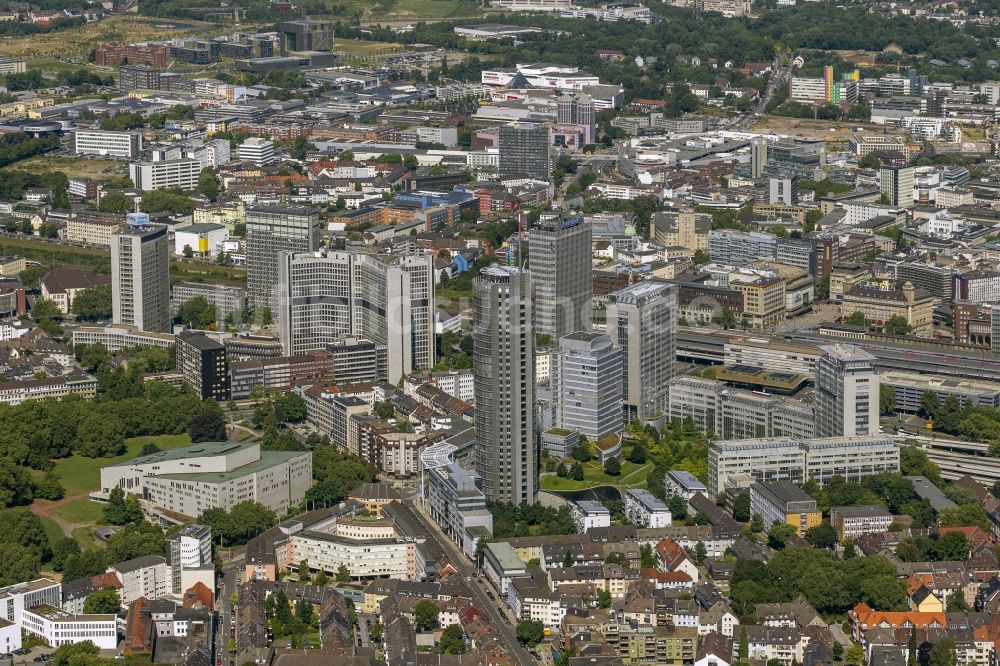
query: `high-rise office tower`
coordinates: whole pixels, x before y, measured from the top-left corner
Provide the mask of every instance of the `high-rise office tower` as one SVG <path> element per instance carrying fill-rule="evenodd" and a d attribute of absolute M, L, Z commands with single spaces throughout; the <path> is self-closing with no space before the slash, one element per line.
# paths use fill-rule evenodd
<path fill-rule="evenodd" d="M 177 335 L 175 339 L 176 370 L 181 373 L 184 383 L 188 385 L 203 399 L 211 398 L 220 401 L 224 401 L 230 399 L 230 377 L 225 346 L 217 340 L 199 331 L 186 331 Z"/>
<path fill-rule="evenodd" d="M 914 167 L 888 166 L 882 166 L 880 170 L 880 187 L 881 193 L 887 200 L 889 205 L 908 208 L 913 207 L 914 203 L 913 191 L 914 187 Z"/>
<path fill-rule="evenodd" d="M 312 252 L 316 247 L 316 226 L 318 222 L 318 212 L 312 208 L 296 206 L 259 206 L 246 211 L 246 235 L 247 287 L 248 301 L 253 308 L 267 307 L 273 309 L 277 306 L 275 292 L 278 285 L 278 262 L 280 252 Z"/>
<path fill-rule="evenodd" d="M 580 216 L 565 216 L 561 214 L 543 214 L 537 224 L 528 231 L 529 261 L 535 292 L 535 332 L 551 336 L 553 340 L 577 331 L 589 332 L 592 327 L 592 227 Z"/>
<path fill-rule="evenodd" d="M 126 224 L 111 233 L 113 323 L 136 326 L 139 330 L 165 332 L 169 331 L 171 322 L 170 307 L 169 257 L 170 247 L 167 225 L 149 224 L 149 216 L 143 213 L 132 213 L 127 215 Z"/>
<path fill-rule="evenodd" d="M 538 490 L 538 451 L 536 442 L 534 409 L 535 339 L 532 323 L 533 309 L 532 276 L 526 271 L 513 267 L 489 266 L 476 278 L 473 291 L 474 344 L 473 363 L 475 404 L 476 471 L 482 479 L 482 489 L 488 500 L 518 504 L 535 502 Z"/>
<path fill-rule="evenodd" d="M 557 99 L 557 123 L 578 125 L 584 128 L 584 145 L 594 143 L 596 132 L 596 113 L 593 98 L 589 95 L 581 93 L 577 94 L 564 93 Z"/>
<path fill-rule="evenodd" d="M 768 141 L 762 137 L 757 137 L 751 140 L 750 169 L 751 178 L 757 179 L 762 177 L 767 166 L 768 160 Z"/>
<path fill-rule="evenodd" d="M 553 366 L 551 374 L 552 394 L 555 405 L 555 420 L 557 427 L 577 432 L 595 441 L 609 434 L 622 431 L 623 422 L 622 399 L 622 349 L 613 345 L 609 335 L 586 332 L 575 332 L 559 339 L 559 349 L 553 360 Z"/>
<path fill-rule="evenodd" d="M 499 172 L 503 175 L 523 174 L 542 181 L 548 181 L 550 177 L 549 136 L 548 127 L 532 123 L 516 123 L 512 125 L 502 126 L 499 130 L 499 144 L 498 148 L 499 164 Z"/>
<path fill-rule="evenodd" d="M 623 387 L 625 415 L 627 420 L 644 419 L 666 414 L 669 408 L 668 397 L 668 385 L 673 376 L 676 344 L 677 310 L 677 292 L 674 286 L 656 281 L 643 281 L 612 293 L 606 312 L 607 331 L 614 344 L 623 350 Z"/>
<path fill-rule="evenodd" d="M 402 376 L 415 370 L 433 368 L 435 359 L 433 255 L 376 255 L 346 252 L 308 253 L 285 253 L 280 256 L 277 315 L 283 351 L 290 356 L 318 350 L 346 336 L 357 336 L 385 346 L 388 380 L 394 384 Z"/>
<path fill-rule="evenodd" d="M 875 357 L 867 352 L 853 345 L 838 345 L 820 346 L 822 354 L 816 363 L 815 430 L 817 437 L 864 436 L 878 434 L 880 381 L 874 367 Z"/>
<path fill-rule="evenodd" d="M 776 176 L 769 177 L 769 204 L 782 204 L 788 206 L 793 206 L 797 203 L 798 197 L 798 177 L 793 174 L 784 174 Z"/>

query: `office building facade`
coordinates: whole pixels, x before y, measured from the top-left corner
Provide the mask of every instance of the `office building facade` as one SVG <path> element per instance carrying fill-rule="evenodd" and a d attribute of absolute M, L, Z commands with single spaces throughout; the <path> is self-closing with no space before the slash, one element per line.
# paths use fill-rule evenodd
<path fill-rule="evenodd" d="M 818 437 L 864 436 L 878 434 L 879 400 L 879 378 L 874 365 L 877 358 L 853 345 L 828 345 L 820 347 L 821 355 L 816 366 L 816 394 L 815 398 L 816 432 Z"/>
<path fill-rule="evenodd" d="M 529 261 L 535 286 L 535 333 L 548 335 L 554 340 L 578 331 L 590 332 L 592 326 L 591 302 L 593 281 L 592 274 L 592 226 L 580 217 L 569 217 L 559 214 L 543 214 L 537 225 L 528 232 Z"/>
<path fill-rule="evenodd" d="M 677 322 L 677 289 L 670 284 L 646 281 L 635 284 L 611 294 L 606 313 L 607 331 L 614 345 L 622 349 L 622 366 L 624 409 L 626 420 L 647 419 L 665 415 L 669 409 L 668 388 L 674 372 Z"/>
<path fill-rule="evenodd" d="M 603 334 L 578 332 L 560 338 L 552 376 L 552 393 L 556 408 L 556 427 L 577 432 L 596 442 L 606 435 L 621 432 L 623 424 L 622 397 L 622 349 L 613 345 L 610 337 Z"/>
<path fill-rule="evenodd" d="M 117 229 L 111 237 L 113 323 L 134 326 L 143 331 L 166 332 L 170 330 L 169 240 L 167 225 L 148 224 L 148 217 L 143 214 L 130 214 L 128 224 Z"/>
<path fill-rule="evenodd" d="M 490 266 L 475 279 L 473 294 L 474 340 L 473 358 L 475 397 L 476 472 L 482 478 L 482 489 L 488 500 L 518 504 L 536 502 L 538 487 L 538 452 L 535 429 L 534 370 L 535 337 L 533 327 L 533 294 L 532 277 L 529 272 L 513 267 Z"/>
<path fill-rule="evenodd" d="M 137 157 L 142 149 L 142 136 L 141 132 L 124 131 L 84 130 L 79 128 L 73 132 L 73 147 L 76 154 L 94 155 L 133 158 Z"/>
<path fill-rule="evenodd" d="M 880 170 L 880 188 L 881 194 L 886 200 L 887 204 L 895 207 L 910 208 L 914 206 L 914 168 L 905 166 L 883 166 Z"/>
<path fill-rule="evenodd" d="M 525 175 L 535 179 L 547 182 L 550 178 L 549 131 L 547 127 L 530 123 L 519 123 L 512 125 L 499 128 L 498 142 L 499 146 L 499 170 L 502 175 Z"/>
<path fill-rule="evenodd" d="M 140 190 L 145 191 L 174 188 L 185 190 L 196 189 L 202 168 L 201 162 L 193 159 L 180 158 L 158 161 L 132 163 L 129 167 L 129 175 L 135 187 Z"/>
<path fill-rule="evenodd" d="M 189 386 L 203 399 L 211 398 L 219 401 L 230 400 L 230 378 L 225 347 L 222 343 L 201 332 L 193 331 L 186 331 L 176 336 L 175 352 L 177 370 L 183 375 L 184 383 Z"/>
<path fill-rule="evenodd" d="M 277 304 L 276 291 L 278 284 L 278 274 L 279 256 L 281 252 L 313 252 L 316 247 L 316 226 L 318 222 L 318 213 L 312 208 L 295 206 L 262 206 L 249 209 L 246 214 L 246 233 L 247 293 L 250 306 L 254 308 L 275 308 Z"/>
<path fill-rule="evenodd" d="M 283 349 L 288 356 L 324 348 L 345 336 L 358 336 L 384 346 L 388 381 L 395 383 L 400 377 L 418 369 L 431 369 L 435 361 L 433 256 L 416 254 L 395 256 L 342 252 L 285 254 L 280 257 L 277 316 Z"/>

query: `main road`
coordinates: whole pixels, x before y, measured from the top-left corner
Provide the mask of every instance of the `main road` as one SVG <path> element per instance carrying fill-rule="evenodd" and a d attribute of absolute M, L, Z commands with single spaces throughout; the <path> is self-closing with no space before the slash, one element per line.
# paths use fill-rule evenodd
<path fill-rule="evenodd" d="M 425 511 L 418 498 L 409 501 L 429 534 L 449 557 L 450 562 L 465 579 L 472 595 L 475 607 L 486 614 L 504 639 L 504 643 L 516 664 L 540 663 L 517 640 L 515 631 L 502 610 L 498 607 L 503 601 L 490 599 L 487 595 L 481 578 L 479 578 L 475 567 L 453 541 L 442 532 L 437 524 Z"/>

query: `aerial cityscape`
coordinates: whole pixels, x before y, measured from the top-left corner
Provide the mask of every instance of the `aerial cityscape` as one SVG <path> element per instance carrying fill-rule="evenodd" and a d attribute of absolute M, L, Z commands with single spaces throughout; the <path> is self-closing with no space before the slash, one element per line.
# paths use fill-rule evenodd
<path fill-rule="evenodd" d="M 1000 4 L 995 0 L 617 0 L 12 0 L 0 4 L 0 666 L 835 666 L 1000 666 Z"/>

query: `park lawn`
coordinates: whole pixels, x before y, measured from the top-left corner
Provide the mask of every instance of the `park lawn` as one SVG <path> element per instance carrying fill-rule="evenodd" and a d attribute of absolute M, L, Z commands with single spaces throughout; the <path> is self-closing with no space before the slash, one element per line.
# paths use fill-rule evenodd
<path fill-rule="evenodd" d="M 610 476 L 604 473 L 603 467 L 598 461 L 593 460 L 584 464 L 584 480 L 578 481 L 568 478 L 562 478 L 555 475 L 546 475 L 541 482 L 541 490 L 577 490 L 591 488 L 604 485 L 616 486 L 620 488 L 636 488 L 645 487 L 647 475 L 652 471 L 655 463 L 649 462 L 639 465 L 626 460 L 621 463 L 622 471 L 619 476 Z"/>
<path fill-rule="evenodd" d="M 402 45 L 400 44 L 366 40 L 344 38 L 337 40 L 333 50 L 336 53 L 341 53 L 353 55 L 375 55 L 387 52 L 394 52 L 402 49 Z"/>
<path fill-rule="evenodd" d="M 123 175 L 127 173 L 127 163 L 112 160 L 90 159 L 50 156 L 36 156 L 28 159 L 13 163 L 4 169 L 8 170 L 27 171 L 35 173 L 42 173 L 56 171 L 65 173 L 69 178 L 80 177 L 93 177 L 98 174 L 103 175 Z"/>
<path fill-rule="evenodd" d="M 41 515 L 40 520 L 50 544 L 53 544 L 65 537 L 65 535 L 57 523 L 53 519 Z"/>
<path fill-rule="evenodd" d="M 85 524 L 94 524 L 103 520 L 103 504 L 92 501 L 86 497 L 82 497 L 68 502 L 59 506 L 52 510 L 52 514 L 74 525 Z"/>
<path fill-rule="evenodd" d="M 65 489 L 66 496 L 70 497 L 98 490 L 100 486 L 100 468 L 137 457 L 144 445 L 149 442 L 156 444 L 162 450 L 177 448 L 191 444 L 188 434 L 174 435 L 144 436 L 125 440 L 127 452 L 119 456 L 106 458 L 90 458 L 78 455 L 57 460 L 54 470 Z M 56 509 L 57 513 L 62 507 Z"/>
<path fill-rule="evenodd" d="M 450 0 L 394 0 L 386 14 L 397 15 L 409 15 L 422 18 L 446 18 L 454 16 L 467 16 L 480 13 L 478 3 Z"/>
<path fill-rule="evenodd" d="M 78 543 L 83 550 L 100 550 L 106 547 L 104 542 L 94 536 L 94 532 L 95 526 L 90 525 L 78 527 L 72 530 L 72 536 Z"/>

